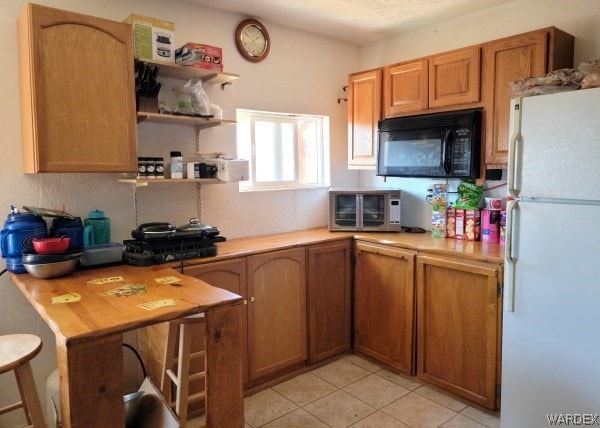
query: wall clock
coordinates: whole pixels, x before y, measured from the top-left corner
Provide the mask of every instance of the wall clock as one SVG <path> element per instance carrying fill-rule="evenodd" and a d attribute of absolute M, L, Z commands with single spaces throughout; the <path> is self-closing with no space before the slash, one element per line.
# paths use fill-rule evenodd
<path fill-rule="evenodd" d="M 256 62 L 262 61 L 268 56 L 270 48 L 270 40 L 268 32 L 264 25 L 255 19 L 245 19 L 237 27 L 235 35 L 236 46 L 243 57 L 249 61 Z"/>

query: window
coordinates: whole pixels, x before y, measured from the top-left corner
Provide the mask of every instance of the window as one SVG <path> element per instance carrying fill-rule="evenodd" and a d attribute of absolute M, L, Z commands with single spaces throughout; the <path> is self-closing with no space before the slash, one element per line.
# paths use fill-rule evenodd
<path fill-rule="evenodd" d="M 328 118 L 324 116 L 299 115 L 237 109 L 237 147 L 239 159 L 250 159 L 250 180 L 240 183 L 240 191 L 320 187 L 328 185 Z"/>

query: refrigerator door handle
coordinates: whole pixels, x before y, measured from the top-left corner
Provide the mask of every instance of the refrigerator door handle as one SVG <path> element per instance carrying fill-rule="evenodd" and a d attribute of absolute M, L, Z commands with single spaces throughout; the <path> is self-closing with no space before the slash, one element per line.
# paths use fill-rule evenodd
<path fill-rule="evenodd" d="M 508 166 L 507 189 L 510 196 L 517 199 L 519 190 L 516 186 L 517 164 L 517 143 L 521 141 L 521 114 L 522 98 L 515 98 L 511 103 L 512 110 L 511 119 L 512 117 L 513 132 L 509 140 L 509 149 L 508 147 L 509 155 Z"/>
<path fill-rule="evenodd" d="M 363 215 L 364 217 L 363 208 L 363 195 L 361 194 L 357 194 L 356 199 L 357 204 L 356 215 L 356 225 L 358 230 L 362 230 L 363 226 Z"/>
<path fill-rule="evenodd" d="M 509 312 L 514 312 L 515 280 L 515 268 L 516 258 L 513 253 L 515 235 L 514 231 L 515 223 L 514 218 L 516 209 L 518 209 L 518 200 L 512 200 L 507 202 L 506 213 L 506 219 L 505 254 L 504 297 L 505 295 L 504 309 Z"/>

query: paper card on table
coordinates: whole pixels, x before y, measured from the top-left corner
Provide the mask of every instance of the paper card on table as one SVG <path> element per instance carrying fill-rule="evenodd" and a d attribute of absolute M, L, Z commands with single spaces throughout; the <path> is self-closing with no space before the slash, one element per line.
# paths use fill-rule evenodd
<path fill-rule="evenodd" d="M 52 304 L 77 302 L 81 300 L 81 295 L 77 293 L 70 293 L 59 296 L 53 297 L 52 300 Z"/>
<path fill-rule="evenodd" d="M 178 285 L 180 284 L 175 284 L 181 281 L 183 279 L 173 276 L 167 276 L 165 277 L 155 278 L 156 283 L 165 284 Z"/>
<path fill-rule="evenodd" d="M 146 294 L 147 292 L 147 288 L 146 284 L 124 284 L 124 285 L 108 291 L 102 293 L 99 295 L 104 296 L 125 297 L 133 295 Z"/>
<path fill-rule="evenodd" d="M 158 300 L 144 303 L 137 306 L 139 307 L 146 310 L 152 310 L 164 307 L 171 306 L 175 306 L 176 304 L 174 300 L 172 299 L 161 299 L 163 300 Z"/>
<path fill-rule="evenodd" d="M 100 278 L 88 281 L 89 284 L 99 285 L 109 283 L 115 282 L 124 281 L 124 278 L 121 276 L 116 276 L 112 277 Z"/>

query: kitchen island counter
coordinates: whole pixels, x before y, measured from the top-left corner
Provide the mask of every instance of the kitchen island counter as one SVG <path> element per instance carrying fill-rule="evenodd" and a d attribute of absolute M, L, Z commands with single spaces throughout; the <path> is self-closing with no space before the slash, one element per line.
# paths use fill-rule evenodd
<path fill-rule="evenodd" d="M 138 267 L 119 265 L 119 266 L 77 271 L 65 277 L 52 279 L 38 279 L 28 274 L 10 274 L 10 277 L 56 335 L 57 356 L 61 380 L 61 409 L 64 427 L 103 427 L 124 425 L 122 333 L 130 330 L 203 312 L 206 313 L 208 382 L 207 426 L 243 426 L 243 410 L 239 336 L 242 297 L 183 274 L 167 267 Z M 117 287 L 142 290 L 139 294 L 123 291 L 119 294 L 114 294 Z M 161 278 L 169 278 L 176 286 L 159 282 Z"/>

